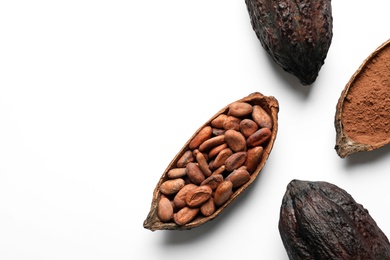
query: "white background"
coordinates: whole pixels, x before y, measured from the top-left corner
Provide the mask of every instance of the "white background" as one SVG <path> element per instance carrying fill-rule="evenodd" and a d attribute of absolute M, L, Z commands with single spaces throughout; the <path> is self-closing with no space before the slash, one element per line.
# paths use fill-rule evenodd
<path fill-rule="evenodd" d="M 16 1 L 0 1 L 0 259 L 81 259 L 148 259 L 190 260 L 195 259 L 287 259 L 277 228 L 280 204 L 287 184 L 291 179 L 325 180 L 342 187 L 367 208 L 382 230 L 390 235 L 389 210 L 390 146 L 372 152 L 353 155 L 346 159 L 339 158 L 334 150 L 335 140 L 334 118 L 336 103 L 346 83 L 367 56 L 390 37 L 388 14 L 389 5 L 387 0 L 355 1 L 333 1 L 334 36 L 326 60 L 315 83 L 310 86 L 301 86 L 297 79 L 276 66 L 262 48 L 252 29 L 244 0 L 92 1 Z M 279 100 L 279 132 L 271 155 L 258 179 L 215 220 L 189 231 L 148 231 L 142 226 L 149 210 L 154 187 L 170 161 L 196 129 L 224 106 L 255 91 L 274 96 Z"/>

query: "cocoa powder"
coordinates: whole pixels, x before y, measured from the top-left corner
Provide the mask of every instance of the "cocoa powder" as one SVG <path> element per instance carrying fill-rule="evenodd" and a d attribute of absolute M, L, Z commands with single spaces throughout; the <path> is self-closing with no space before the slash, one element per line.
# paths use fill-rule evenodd
<path fill-rule="evenodd" d="M 388 140 L 390 135 L 390 45 L 381 52 L 374 56 L 370 63 L 364 67 L 349 90 L 344 102 L 343 107 L 342 123 L 346 134 L 352 139 L 357 142 L 369 144 L 376 144 Z"/>

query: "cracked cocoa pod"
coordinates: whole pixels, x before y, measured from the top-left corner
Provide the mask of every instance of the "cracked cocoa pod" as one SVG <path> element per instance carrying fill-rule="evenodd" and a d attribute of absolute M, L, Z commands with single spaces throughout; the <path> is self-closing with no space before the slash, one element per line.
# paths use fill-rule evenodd
<path fill-rule="evenodd" d="M 215 218 L 247 188 L 253 183 L 264 166 L 271 152 L 278 130 L 278 117 L 279 105 L 277 99 L 257 92 L 251 94 L 224 107 L 199 128 L 175 156 L 163 173 L 154 190 L 150 210 L 143 224 L 144 228 L 151 230 L 188 230 L 199 226 Z M 245 138 L 239 129 L 240 121 L 252 118 L 257 118 L 259 131 L 263 129 L 270 131 L 267 139 L 253 148 L 248 146 Z M 256 135 L 256 128 L 251 135 Z M 167 203 L 168 199 L 171 204 Z"/>
<path fill-rule="evenodd" d="M 331 183 L 318 181 L 317 182 L 297 180 L 293 180 L 288 184 L 286 192 L 283 198 L 280 213 L 279 226 L 279 230 L 283 243 L 288 255 L 289 259 L 355 259 L 367 260 L 370 259 L 390 259 L 390 244 L 388 239 L 378 226 L 367 210 L 362 205 L 357 203 L 346 191 Z"/>
<path fill-rule="evenodd" d="M 390 39 L 380 46 L 364 60 L 362 64 L 359 68 L 353 75 L 342 92 L 336 107 L 335 123 L 336 135 L 336 141 L 335 150 L 342 159 L 356 152 L 370 151 L 378 148 L 390 143 Z"/>
<path fill-rule="evenodd" d="M 288 0 L 284 1 L 278 0 L 245 0 L 250 18 L 251 24 L 264 49 L 268 52 L 276 64 L 280 66 L 289 73 L 296 76 L 303 85 L 310 85 L 315 81 L 324 62 L 331 44 L 333 33 L 332 29 L 333 25 L 331 2 L 330 0 L 310 0 L 296 1 Z"/>

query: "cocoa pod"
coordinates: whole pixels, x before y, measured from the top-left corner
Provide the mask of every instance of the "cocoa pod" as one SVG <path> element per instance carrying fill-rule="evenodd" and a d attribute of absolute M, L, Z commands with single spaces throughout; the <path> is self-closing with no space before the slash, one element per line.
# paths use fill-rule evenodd
<path fill-rule="evenodd" d="M 374 52 L 367 57 L 346 85 L 339 98 L 336 108 L 335 118 L 336 142 L 335 149 L 340 158 L 344 158 L 352 154 L 359 152 L 372 151 L 390 143 L 390 109 L 390 89 L 389 85 L 390 79 L 390 39 L 377 48 Z"/>
<path fill-rule="evenodd" d="M 182 230 L 191 229 L 207 222 L 215 218 L 250 185 L 255 181 L 266 162 L 269 156 L 276 138 L 278 127 L 278 101 L 272 96 L 268 97 L 256 92 L 225 106 L 201 126 L 183 146 L 180 151 L 176 154 L 160 178 L 154 190 L 150 210 L 144 222 L 144 227 L 151 230 Z M 233 131 L 238 138 L 231 138 L 241 144 L 240 148 L 236 148 L 230 141 L 230 145 L 239 153 L 253 149 L 248 146 L 246 138 L 239 128 L 241 120 L 249 119 L 253 121 L 251 110 L 255 106 L 260 106 L 271 116 L 272 128 L 268 140 L 260 145 L 265 152 L 257 154 L 256 160 L 251 159 L 251 170 L 249 180 L 241 183 L 235 180 L 235 188 L 231 181 L 224 181 L 224 176 L 228 176 L 235 168 L 239 171 L 248 169 L 241 155 L 231 158 L 226 165 L 226 160 L 234 153 L 225 140 L 227 131 Z M 160 187 L 169 186 L 170 176 L 180 176 L 185 173 L 180 182 L 185 185 L 174 193 L 163 191 L 167 193 L 166 198 L 170 199 L 173 206 L 173 218 L 169 220 L 170 216 L 159 218 L 158 213 L 158 203 L 164 195 Z M 207 186 L 212 190 L 211 197 L 204 201 L 209 195 L 202 196 L 202 203 L 197 203 L 195 198 L 191 201 L 189 193 L 201 185 Z M 210 126 L 212 130 L 211 136 L 207 139 L 203 137 L 209 135 Z M 215 205 L 206 205 L 212 202 Z M 230 156 L 224 156 L 225 152 Z M 172 170 L 179 167 L 179 170 Z M 205 162 L 208 164 L 209 171 Z"/>
<path fill-rule="evenodd" d="M 289 259 L 355 259 L 359 259 L 363 260 L 372 259 L 390 259 L 390 244 L 388 239 L 378 226 L 367 210 L 360 204 L 356 202 L 350 194 L 336 185 L 326 182 L 317 182 L 296 180 L 292 180 L 288 185 L 282 201 L 279 223 L 278 227 L 283 244 L 287 252 Z"/>
<path fill-rule="evenodd" d="M 310 85 L 315 81 L 327 55 L 328 51 L 330 47 L 333 34 L 333 24 L 331 0 L 304 0 L 299 2 L 291 0 L 284 1 L 278 0 L 245 0 L 249 14 L 252 27 L 261 43 L 263 47 L 268 53 L 274 61 L 286 71 L 296 76 L 303 85 Z"/>

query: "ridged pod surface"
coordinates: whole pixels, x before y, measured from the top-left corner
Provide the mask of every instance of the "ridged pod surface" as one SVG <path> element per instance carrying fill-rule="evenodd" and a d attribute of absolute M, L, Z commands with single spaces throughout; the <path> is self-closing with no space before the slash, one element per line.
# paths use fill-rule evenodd
<path fill-rule="evenodd" d="M 349 193 L 335 185 L 327 182 L 319 181 L 315 182 L 298 180 L 293 180 L 288 184 L 286 192 L 283 198 L 280 212 L 279 227 L 279 231 L 285 248 L 290 259 L 346 259 L 362 260 L 377 259 L 379 260 L 390 259 L 390 245 L 388 239 L 378 226 L 367 210 L 362 205 L 357 203 Z"/>
<path fill-rule="evenodd" d="M 246 3 L 250 18 L 251 24 L 257 36 L 265 50 L 269 53 L 273 60 L 287 72 L 296 76 L 303 85 L 310 85 L 315 81 L 327 55 L 328 51 L 330 47 L 333 34 L 333 24 L 331 0 L 303 0 L 299 1 L 289 0 L 246 0 Z"/>

